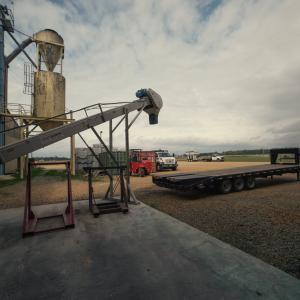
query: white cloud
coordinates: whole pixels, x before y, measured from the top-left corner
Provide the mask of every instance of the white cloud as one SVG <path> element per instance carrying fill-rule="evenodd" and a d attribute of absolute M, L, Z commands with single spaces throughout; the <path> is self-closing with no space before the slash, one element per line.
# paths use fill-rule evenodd
<path fill-rule="evenodd" d="M 209 15 L 205 15 L 209 4 L 216 1 L 177 0 L 149 1 L 67 1 L 63 4 L 48 1 L 29 0 L 15 2 L 16 28 L 31 34 L 45 28 L 53 28 L 63 36 L 66 46 L 64 72 L 67 82 L 67 107 L 74 109 L 101 101 L 133 100 L 135 91 L 142 87 L 150 87 L 158 91 L 163 97 L 164 107 L 161 112 L 159 126 L 147 126 L 147 116 L 143 115 L 131 130 L 131 147 L 166 148 L 176 152 L 183 152 L 192 148 L 199 151 L 247 147 L 300 146 L 293 132 L 280 132 L 281 128 L 288 128 L 289 124 L 299 124 L 298 119 L 300 88 L 299 82 L 300 66 L 299 47 L 300 21 L 299 16 L 300 2 L 296 0 L 277 1 L 273 0 L 257 1 L 251 0 L 241 1 L 235 0 L 223 1 L 212 10 Z M 21 103 L 31 101 L 22 94 L 22 60 L 21 56 L 10 68 L 9 97 Z M 68 150 L 67 142 L 60 149 Z M 116 144 L 121 146 L 121 142 L 116 138 Z M 34 46 L 30 51 L 34 57 Z M 90 136 L 91 143 L 97 141 Z M 58 148 L 51 148 L 53 153 Z"/>

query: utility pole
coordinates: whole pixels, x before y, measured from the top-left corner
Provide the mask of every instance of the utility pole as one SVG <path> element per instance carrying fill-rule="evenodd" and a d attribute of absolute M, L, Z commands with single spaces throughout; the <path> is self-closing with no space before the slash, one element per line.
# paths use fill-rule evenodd
<path fill-rule="evenodd" d="M 0 4 L 0 16 L 1 20 L 0 27 L 0 113 L 6 113 L 6 101 L 5 97 L 6 93 L 6 64 L 4 53 L 4 30 L 10 33 L 14 31 L 13 28 L 13 16 L 11 11 L 5 6 Z M 0 147 L 5 146 L 5 132 L 4 134 L 5 126 L 5 117 L 0 115 Z M 0 175 L 5 175 L 5 164 L 0 162 Z"/>
<path fill-rule="evenodd" d="M 4 49 L 4 29 L 3 24 L 1 24 L 0 29 L 0 106 L 1 112 L 5 113 L 5 104 L 4 89 L 5 84 L 4 71 L 5 66 Z M 0 117 L 0 132 L 1 130 L 0 137 L 0 147 L 5 145 L 5 133 L 3 132 L 5 129 L 5 117 L 1 116 Z M 5 171 L 5 164 L 0 163 L 0 175 L 4 175 Z M 2 17 L 1 20 L 2 22 Z"/>

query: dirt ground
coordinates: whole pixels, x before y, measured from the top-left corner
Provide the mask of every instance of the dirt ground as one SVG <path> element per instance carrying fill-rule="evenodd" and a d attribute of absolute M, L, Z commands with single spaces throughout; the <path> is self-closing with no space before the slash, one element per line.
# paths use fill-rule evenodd
<path fill-rule="evenodd" d="M 152 183 L 152 177 L 148 176 L 143 178 L 131 177 L 131 183 L 138 199 L 149 205 L 185 222 L 269 263 L 295 276 L 300 278 L 300 183 L 295 181 L 296 175 L 289 175 L 280 177 L 275 177 L 273 181 L 269 179 L 259 180 L 255 190 L 241 192 L 224 195 L 220 195 L 205 191 L 194 193 L 185 193 L 158 187 Z M 51 203 L 64 201 L 66 197 L 66 182 L 50 177 L 36 177 L 33 182 L 33 204 Z M 0 209 L 23 206 L 24 202 L 25 182 L 20 182 L 14 185 L 0 188 Z M 201 171 L 255 165 L 261 163 L 233 162 L 180 162 L 178 172 L 193 171 Z M 87 182 L 76 180 L 72 180 L 73 196 L 74 200 L 87 199 Z M 94 183 L 95 192 L 97 196 L 103 195 L 107 187 L 107 181 Z"/>
<path fill-rule="evenodd" d="M 273 180 L 267 179 L 259 180 L 255 190 L 220 195 L 205 191 L 194 193 L 186 193 L 153 186 L 146 189 L 137 189 L 136 194 L 143 202 L 201 230 L 211 235 L 267 262 L 300 279 L 300 183 L 296 181 L 296 175 L 276 176 Z M 245 163 L 189 163 L 194 165 L 187 168 L 203 170 L 216 169 L 245 165 Z M 246 163 L 246 165 L 253 165 L 258 163 Z M 186 162 L 181 168 L 186 169 Z"/>
<path fill-rule="evenodd" d="M 34 205 L 39 205 L 49 203 L 56 203 L 65 201 L 67 194 L 67 187 L 66 182 L 54 176 L 41 176 L 32 179 L 32 197 Z M 22 181 L 10 186 L 1 187 L 1 181 L 0 184 L 0 209 L 19 207 L 24 205 L 26 181 Z M 178 172 L 206 170 L 211 170 L 223 168 L 231 168 L 237 166 L 256 165 L 261 163 L 253 163 L 245 162 L 241 163 L 227 162 L 179 162 Z M 131 183 L 133 190 L 139 193 L 141 192 L 147 194 L 148 189 L 162 190 L 153 184 L 151 175 L 142 178 L 138 177 L 131 177 Z M 72 180 L 73 200 L 80 200 L 87 199 L 88 195 L 88 188 L 87 181 L 76 180 Z M 94 191 L 97 198 L 103 196 L 108 186 L 108 182 L 105 177 L 102 182 L 94 182 Z M 64 166 L 60 165 L 51 165 L 43 167 L 46 169 L 52 169 L 60 170 L 64 169 Z M 169 173 L 177 173 L 173 171 L 165 171 Z M 164 188 L 162 192 L 167 192 Z M 143 201 L 142 197 L 140 200 Z"/>

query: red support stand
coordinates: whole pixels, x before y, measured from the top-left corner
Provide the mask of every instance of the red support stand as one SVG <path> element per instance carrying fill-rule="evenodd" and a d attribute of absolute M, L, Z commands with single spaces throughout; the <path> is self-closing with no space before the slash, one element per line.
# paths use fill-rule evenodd
<path fill-rule="evenodd" d="M 28 165 L 28 169 L 26 189 L 26 197 L 24 210 L 23 231 L 23 237 L 34 234 L 39 233 L 46 232 L 63 229 L 74 228 L 75 225 L 74 220 L 74 214 L 72 200 L 71 176 L 70 167 L 70 161 L 65 161 L 63 162 L 45 162 L 41 163 L 29 162 Z M 32 186 L 31 182 L 32 176 L 32 166 L 49 165 L 53 165 L 62 164 L 66 165 L 67 183 L 67 206 L 64 212 L 60 214 L 52 215 L 44 217 L 37 217 L 32 210 L 31 196 L 31 190 Z M 39 229 L 37 228 L 39 221 L 52 218 L 58 218 L 61 217 L 63 221 L 63 225 L 55 226 L 55 227 Z"/>

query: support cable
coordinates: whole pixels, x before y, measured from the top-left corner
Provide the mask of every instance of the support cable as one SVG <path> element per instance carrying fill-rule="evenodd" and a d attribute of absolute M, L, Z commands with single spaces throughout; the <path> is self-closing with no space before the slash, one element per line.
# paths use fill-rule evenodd
<path fill-rule="evenodd" d="M 115 164 L 118 169 L 120 167 L 118 162 L 111 151 L 108 148 L 98 133 L 95 129 L 94 127 L 91 127 L 92 130 L 100 142 L 104 147 L 107 152 Z"/>
<path fill-rule="evenodd" d="M 19 48 L 24 54 L 35 68 L 37 69 L 37 65 L 35 63 L 25 50 L 22 46 L 13 35 L 12 33 L 8 32 L 8 33 L 10 36 L 12 38 Z"/>
<path fill-rule="evenodd" d="M 105 168 L 105 167 L 98 156 L 97 155 L 92 148 L 93 147 L 90 147 L 80 133 L 78 133 L 79 136 L 84 143 L 91 152 L 92 154 L 96 159 L 101 167 L 104 168 L 105 172 L 112 181 L 112 176 Z"/>
<path fill-rule="evenodd" d="M 32 38 L 32 36 L 23 32 L 19 30 L 14 27 L 14 31 L 15 31 L 21 34 L 30 38 Z"/>

